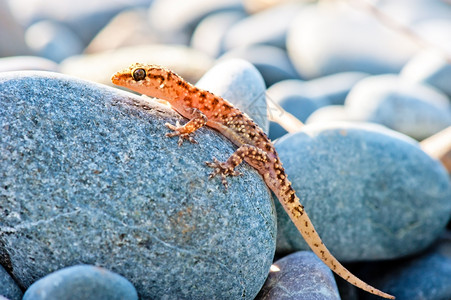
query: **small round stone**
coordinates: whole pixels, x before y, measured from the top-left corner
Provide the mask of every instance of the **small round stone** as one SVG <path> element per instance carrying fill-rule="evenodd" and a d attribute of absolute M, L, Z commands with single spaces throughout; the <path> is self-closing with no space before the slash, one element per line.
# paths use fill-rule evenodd
<path fill-rule="evenodd" d="M 68 267 L 54 272 L 40 279 L 31 285 L 24 294 L 23 300 L 74 300 L 78 299 L 91 300 L 137 300 L 138 296 L 134 286 L 125 278 L 104 268 L 87 265 L 79 265 Z"/>
<path fill-rule="evenodd" d="M 418 46 L 404 35 L 387 28 L 374 18 L 370 17 L 366 11 L 355 9 L 347 3 L 330 1 L 321 3 L 321 5 L 312 5 L 301 10 L 289 27 L 287 38 L 287 50 L 293 64 L 303 79 L 309 79 L 342 72 L 357 71 L 371 74 L 398 73 L 410 57 L 418 50 Z"/>
<path fill-rule="evenodd" d="M 313 252 L 307 251 L 301 251 L 289 255 L 278 260 L 271 266 L 270 272 L 264 286 L 255 300 L 277 300 L 281 299 L 288 300 L 295 300 L 299 299 L 308 300 L 326 299 L 331 300 L 339 300 L 340 298 L 335 280 L 331 271 Z"/>
<path fill-rule="evenodd" d="M 206 73 L 196 84 L 197 87 L 211 92 L 225 99 L 230 102 L 248 115 L 266 132 L 268 131 L 267 107 L 265 93 L 265 85 L 262 76 L 256 68 L 250 62 L 240 59 L 230 59 L 218 63 Z"/>
<path fill-rule="evenodd" d="M 397 75 L 389 74 L 383 75 L 367 77 L 356 84 L 352 89 L 348 95 L 345 102 L 346 110 L 352 120 L 378 123 L 383 125 L 419 140 L 426 138 L 451 125 L 451 104 L 446 95 L 439 91 L 427 85 L 419 83 L 415 83 Z"/>

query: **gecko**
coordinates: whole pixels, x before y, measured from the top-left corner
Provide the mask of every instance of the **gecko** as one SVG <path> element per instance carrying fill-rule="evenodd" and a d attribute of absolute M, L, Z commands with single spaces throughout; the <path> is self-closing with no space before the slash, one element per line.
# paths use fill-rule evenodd
<path fill-rule="evenodd" d="M 178 136 L 178 145 L 181 146 L 185 140 L 196 143 L 193 135 L 195 131 L 204 126 L 211 127 L 223 135 L 239 148 L 223 163 L 214 158 L 212 162 L 205 162 L 213 170 L 209 177 L 210 179 L 218 175 L 227 190 L 227 176 L 236 176 L 242 174 L 234 169 L 244 161 L 252 167 L 259 173 L 270 190 L 274 193 L 296 227 L 314 253 L 335 273 L 350 283 L 370 293 L 389 299 L 396 298 L 371 286 L 354 275 L 341 264 L 329 251 L 322 241 L 288 179 L 274 146 L 262 129 L 249 117 L 228 101 L 205 90 L 200 89 L 189 83 L 175 73 L 161 66 L 136 63 L 112 76 L 112 83 L 127 88 L 136 92 L 167 101 L 175 111 L 189 120 L 185 125 L 181 126 L 178 122 L 174 125 L 168 123 L 164 124 L 170 131 L 165 136 L 172 137 Z"/>

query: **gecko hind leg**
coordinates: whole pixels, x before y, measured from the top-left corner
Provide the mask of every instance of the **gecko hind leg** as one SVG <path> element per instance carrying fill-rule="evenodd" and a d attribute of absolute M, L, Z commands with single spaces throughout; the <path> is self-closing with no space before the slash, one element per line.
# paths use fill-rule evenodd
<path fill-rule="evenodd" d="M 177 121 L 175 126 L 169 123 L 165 123 L 165 126 L 169 128 L 172 132 L 165 133 L 167 137 L 179 136 L 178 145 L 181 146 L 186 138 L 188 140 L 192 143 L 198 143 L 192 136 L 195 131 L 204 126 L 207 122 L 207 117 L 199 109 L 193 108 L 192 111 L 193 118 L 189 122 L 182 126 Z"/>
<path fill-rule="evenodd" d="M 225 162 L 221 162 L 214 158 L 213 157 L 213 162 L 206 162 L 206 166 L 213 168 L 213 172 L 209 176 L 210 179 L 220 174 L 222 183 L 227 191 L 228 186 L 227 176 L 237 176 L 243 174 L 234 169 L 244 160 L 252 166 L 255 167 L 261 167 L 262 163 L 268 162 L 268 157 L 266 153 L 262 150 L 252 145 L 244 144 L 239 147 Z"/>

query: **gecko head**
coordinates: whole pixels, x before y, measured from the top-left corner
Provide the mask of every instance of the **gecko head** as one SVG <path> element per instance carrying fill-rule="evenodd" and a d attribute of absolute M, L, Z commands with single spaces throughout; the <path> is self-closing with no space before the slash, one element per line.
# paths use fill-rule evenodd
<path fill-rule="evenodd" d="M 152 92 L 163 88 L 167 79 L 167 75 L 170 71 L 167 70 L 162 67 L 155 65 L 150 65 L 138 63 L 134 63 L 128 68 L 118 72 L 113 75 L 111 79 L 114 84 L 125 87 L 138 92 L 152 96 L 157 96 L 152 94 Z"/>

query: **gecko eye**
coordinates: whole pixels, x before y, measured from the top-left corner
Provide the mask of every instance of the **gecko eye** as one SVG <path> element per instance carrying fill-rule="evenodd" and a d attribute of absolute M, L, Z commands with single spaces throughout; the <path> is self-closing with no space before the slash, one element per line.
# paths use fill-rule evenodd
<path fill-rule="evenodd" d="M 137 68 L 139 69 L 135 69 L 132 73 L 133 78 L 135 81 L 139 81 L 145 79 L 146 75 L 146 71 L 144 69 L 140 68 Z"/>

